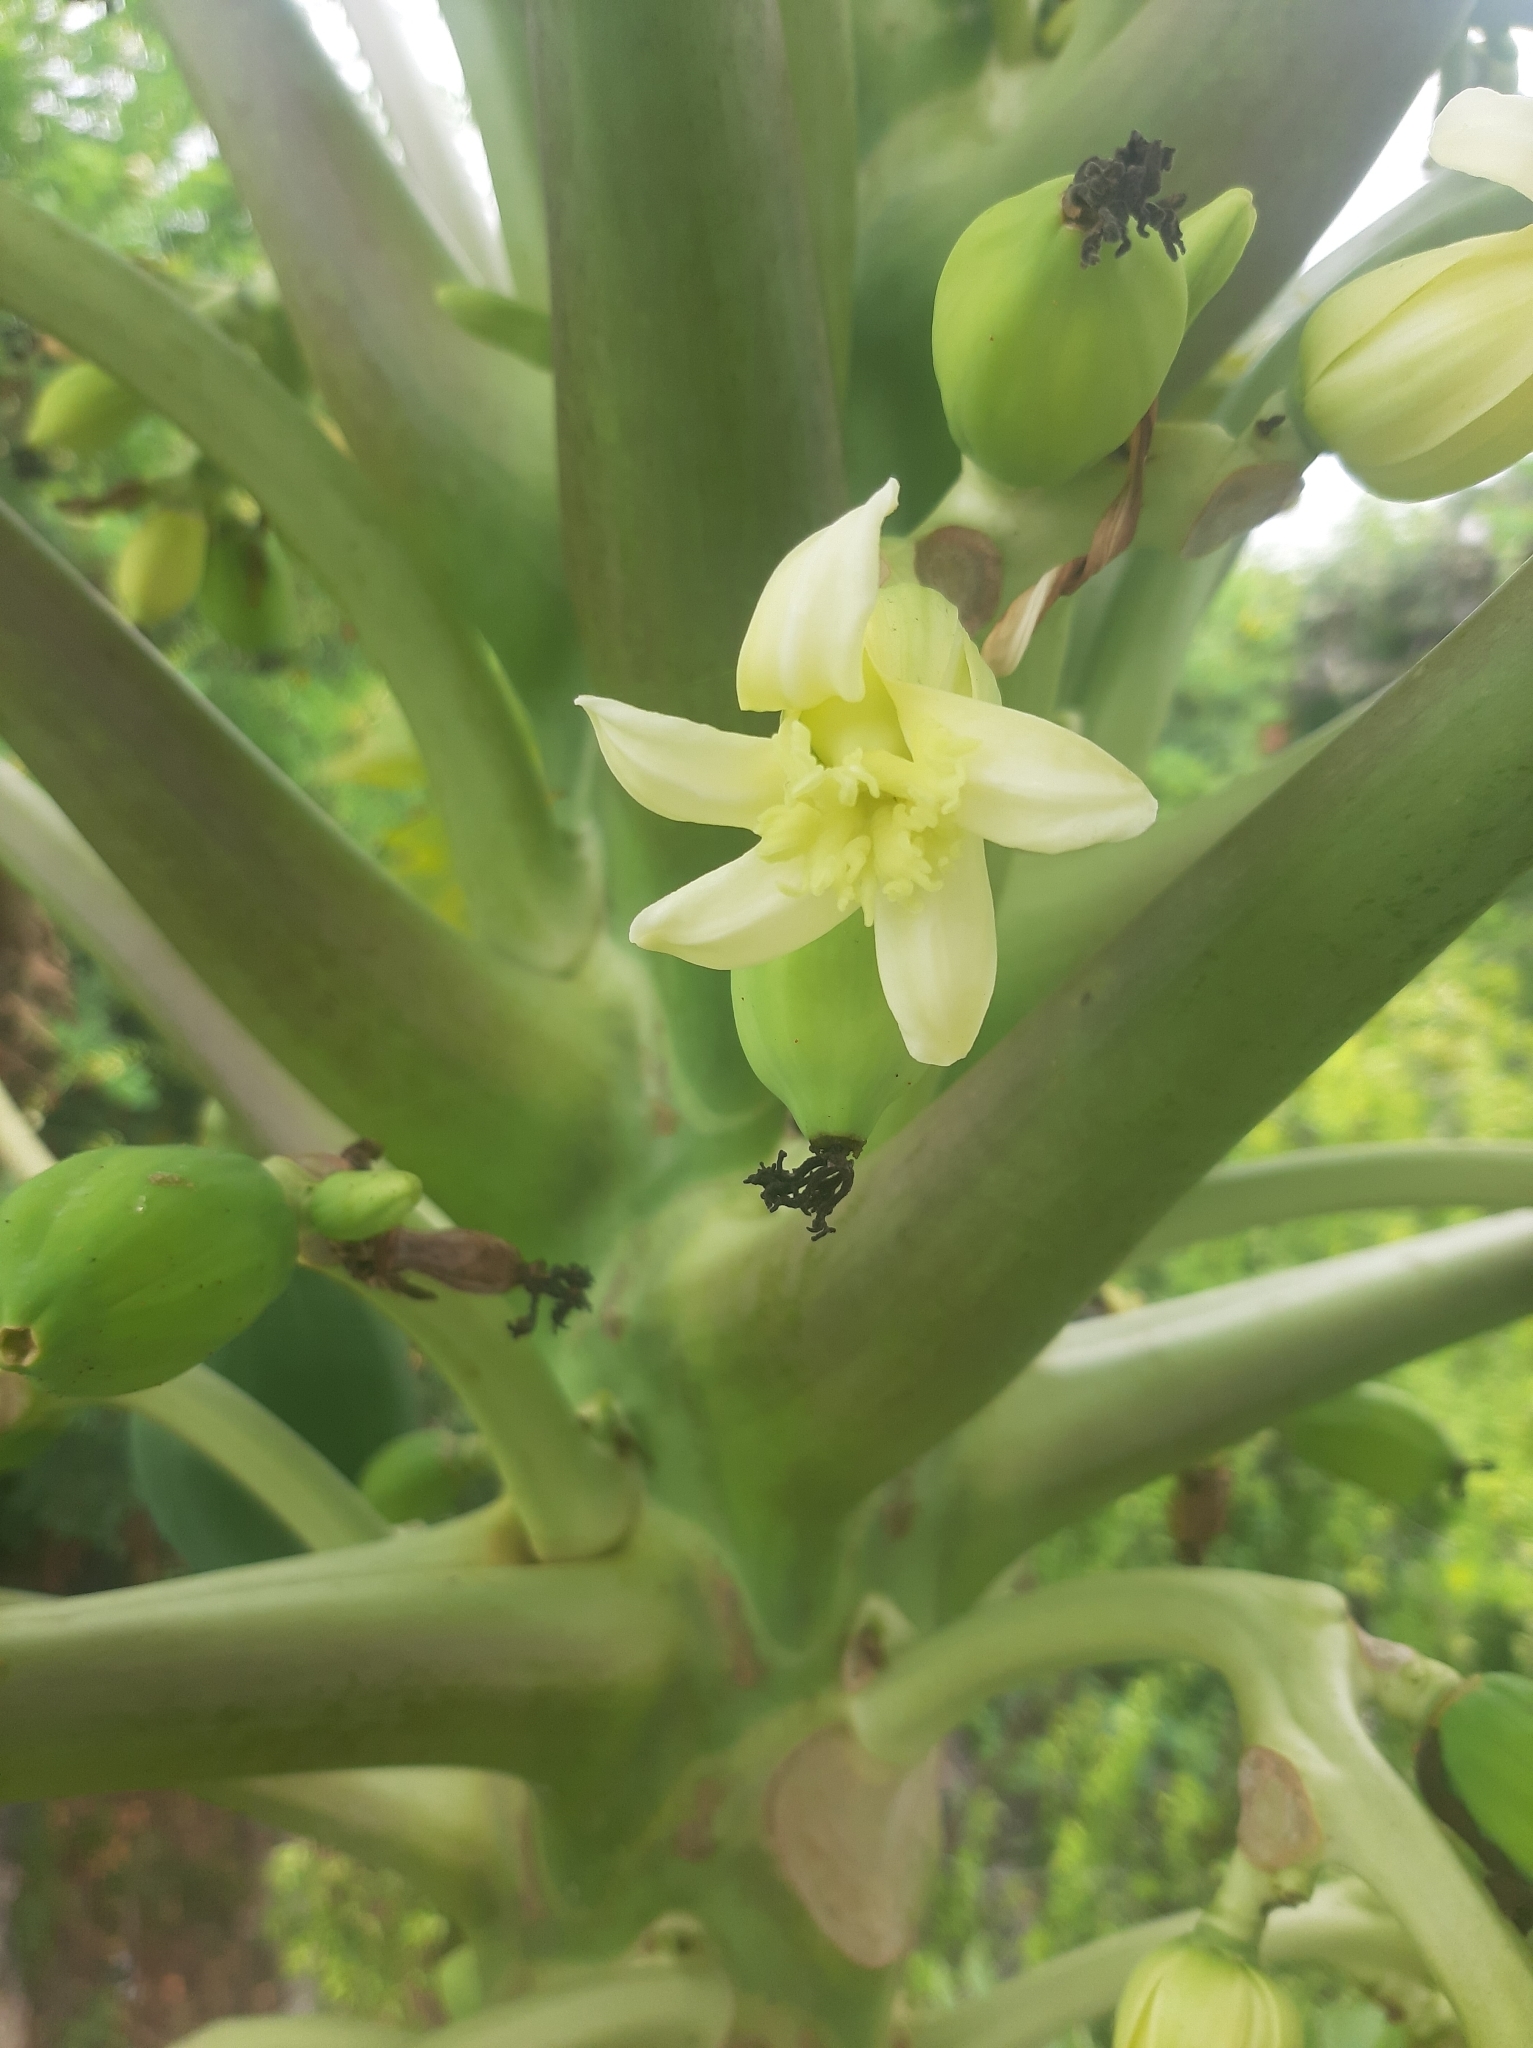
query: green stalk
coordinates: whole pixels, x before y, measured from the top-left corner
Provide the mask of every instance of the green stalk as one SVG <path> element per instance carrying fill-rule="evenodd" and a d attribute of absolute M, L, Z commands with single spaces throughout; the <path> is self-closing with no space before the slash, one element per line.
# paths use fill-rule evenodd
<path fill-rule="evenodd" d="M 0 861 L 47 909 L 169 1041 L 179 1057 L 269 1150 L 293 1154 L 314 1151 L 339 1152 L 355 1135 L 287 1073 L 191 971 L 52 800 L 12 762 L 0 760 Z"/>
<path fill-rule="evenodd" d="M 169 1383 L 116 1398 L 112 1405 L 147 1417 L 199 1451 L 280 1519 L 313 1552 L 391 1539 L 394 1528 L 319 1451 L 247 1393 L 206 1366 L 197 1366 Z"/>
<path fill-rule="evenodd" d="M 462 1524 L 373 1544 L 59 1601 L 29 1601 L 0 1609 L 6 1732 L 0 1779 L 5 1798 L 29 1798 L 226 1778 L 402 1765 L 462 1766 L 529 1777 L 556 1788 L 627 1785 L 605 1803 L 598 1825 L 621 1824 L 693 1732 L 673 1704 L 662 1736 L 651 1718 L 677 1661 L 681 1621 L 677 1602 L 653 1556 L 595 1564 L 530 1566 L 469 1559 Z M 498 1519 L 483 1527 L 479 1549 L 494 1551 Z"/>
<path fill-rule="evenodd" d="M 730 2031 L 736 2002 L 729 1982 L 718 1969 L 655 1959 L 592 1973 L 587 1982 L 493 2006 L 434 2035 L 441 2048 L 718 2048 Z"/>
<path fill-rule="evenodd" d="M 461 612 L 478 624 L 523 690 L 561 695 L 568 682 L 570 639 L 560 568 L 550 393 L 546 375 L 463 334 L 435 305 L 434 288 L 460 275 L 407 191 L 375 132 L 323 53 L 297 0 L 250 0 L 209 6 L 206 0 L 155 0 L 155 11 L 252 217 L 321 389 L 358 461 L 421 558 L 434 561 Z"/>
<path fill-rule="evenodd" d="M 447 1293 L 425 1302 L 385 1291 L 366 1298 L 406 1332 L 455 1389 L 495 1460 L 535 1555 L 543 1561 L 562 1562 L 600 1556 L 619 1547 L 633 1530 L 640 1504 L 637 1474 L 583 1427 L 531 1338 L 513 1339 L 507 1330 L 507 1305 L 504 1299 Z"/>
<path fill-rule="evenodd" d="M 419 1173 L 460 1222 L 491 1228 L 548 1256 L 572 1255 L 634 1134 L 616 1097 L 632 1073 L 626 990 L 602 984 L 612 970 L 599 949 L 577 982 L 529 976 L 478 951 L 387 878 L 12 513 L 0 513 L 0 729 L 189 966 L 286 1068 L 338 1115 Z"/>
<path fill-rule="evenodd" d="M 1229 569 L 1235 549 L 1227 546 L 1191 561 L 1144 546 L 1130 552 L 1092 644 L 1083 708 L 1086 735 L 1124 764 L 1142 775 L 1164 727 L 1194 632 L 1208 602 Z"/>
<path fill-rule="evenodd" d="M 245 351 L 207 324 L 165 284 L 0 186 L 0 295 L 3 301 L 122 379 L 184 430 L 209 456 L 246 486 L 347 612 L 406 712 L 440 809 L 472 916 L 486 938 L 533 964 L 567 972 L 591 942 L 598 903 L 587 852 L 555 823 L 547 785 L 523 708 L 482 641 L 447 610 L 431 578 L 402 546 L 380 498 L 358 467 L 334 448 L 300 404 Z"/>
<path fill-rule="evenodd" d="M 248 1813 L 266 1825 L 314 1838 L 365 1861 L 401 1871 L 463 1929 L 494 1922 L 515 1906 L 515 1840 L 531 1794 L 518 1780 L 472 1771 L 419 1767 L 308 1773 L 219 1781 L 198 1788 L 199 1794 L 220 1805 Z"/>
<path fill-rule="evenodd" d="M 777 0 L 623 0 L 536 0 L 529 10 L 547 190 L 564 535 L 577 614 L 597 690 L 626 701 L 727 726 L 739 724 L 733 673 L 747 622 L 771 570 L 792 545 L 843 508 L 839 434 L 815 242 L 804 187 L 800 139 Z M 746 1145 L 776 1112 L 745 1065 L 733 1031 L 727 978 L 662 958 L 653 966 L 682 1067 L 683 1107 L 698 1123 L 739 1124 Z M 604 780 L 615 913 L 624 924 L 642 905 L 741 851 L 738 834 L 672 824 L 640 809 Z"/>
<path fill-rule="evenodd" d="M 412 2030 L 382 2022 L 331 2013 L 285 2016 L 252 2016 L 213 2021 L 183 2037 L 179 2048 L 242 2048 L 407 2048 L 420 2037 Z"/>
<path fill-rule="evenodd" d="M 815 1243 L 789 1218 L 720 1231 L 686 1255 L 686 1287 L 664 1296 L 684 1369 L 708 1392 L 720 1469 L 736 1500 L 782 1515 L 844 1509 L 940 1439 L 1002 1387 L 1018 1360 L 1041 1348 L 1170 1205 L 1533 861 L 1533 705 L 1527 656 L 1533 573 L 1524 569 L 1414 669 L 1337 734 L 863 1168 L 829 1242 Z M 964 1300 L 962 1348 L 954 1349 L 953 1290 Z"/>
<path fill-rule="evenodd" d="M 1086 1944 L 1012 1976 L 986 1995 L 961 2001 L 954 2006 L 916 2011 L 906 2024 L 912 2048 L 1051 2048 L 1074 2027 L 1110 2014 L 1131 1971 L 1146 1954 L 1191 1932 L 1199 1915 L 1185 1912 L 1154 1919 Z"/>
<path fill-rule="evenodd" d="M 1022 1596 L 988 1602 L 899 1655 L 888 1670 L 848 1700 L 848 1719 L 872 1753 L 894 1764 L 909 1764 L 995 1694 L 1082 1665 L 1188 1657 L 1220 1671 L 1234 1695 L 1245 1743 L 1275 1749 L 1296 1767 L 1326 1840 L 1326 1857 L 1365 1878 L 1408 1932 L 1457 2011 L 1469 2048 L 1517 2048 L 1533 2035 L 1533 1967 L 1522 1944 L 1470 1875 L 1431 1816 L 1378 1753 L 1362 1725 L 1354 1698 L 1355 1638 L 1342 1595 L 1329 1588 L 1233 1572 L 1134 1571 L 1070 1581 Z"/>
<path fill-rule="evenodd" d="M 483 142 L 517 299 L 545 309 L 549 301 L 547 245 L 525 13 L 521 7 L 501 5 L 501 0 L 442 0 L 442 10 L 462 65 L 472 112 Z"/>
<path fill-rule="evenodd" d="M 1135 127 L 1176 145 L 1175 182 L 1198 206 L 1233 184 L 1253 189 L 1261 219 L 1235 277 L 1194 323 L 1172 376 L 1177 386 L 1197 380 L 1288 278 L 1374 159 L 1468 10 L 1466 0 L 1353 0 L 1342 8 L 1330 0 L 1151 0 L 1079 70 L 1042 66 L 997 118 L 981 84 L 957 109 L 922 110 L 887 134 L 864 169 L 850 423 L 853 492 L 870 489 L 893 467 L 905 483 L 907 507 L 919 512 L 943 490 L 958 462 L 945 430 L 929 355 L 930 312 L 937 278 L 957 235 L 988 205 L 1046 179 L 1067 174 L 1089 153 L 1112 153 Z"/>
<path fill-rule="evenodd" d="M 1183 1469 L 1299 1409 L 1419 1356 L 1533 1312 L 1533 1221 L 1521 1213 L 1476 1221 L 1070 1326 L 936 1455 L 922 1485 L 926 1511 L 934 1518 L 936 1610 L 955 1613 L 1035 1542 L 1158 1476 Z"/>
<path fill-rule="evenodd" d="M 1323 1147 L 1234 1162 L 1217 1168 L 1162 1218 L 1135 1250 L 1135 1259 L 1153 1257 L 1189 1244 L 1309 1217 L 1362 1209 L 1476 1207 L 1492 1211 L 1533 1205 L 1533 1143 L 1447 1141 Z"/>

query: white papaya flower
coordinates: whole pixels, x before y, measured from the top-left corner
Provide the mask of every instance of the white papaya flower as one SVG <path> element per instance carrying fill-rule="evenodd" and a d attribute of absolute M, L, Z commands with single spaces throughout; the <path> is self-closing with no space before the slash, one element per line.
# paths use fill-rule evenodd
<path fill-rule="evenodd" d="M 920 1062 L 948 1066 L 971 1049 L 993 994 L 997 959 L 994 915 L 983 841 L 1048 854 L 1138 835 L 1154 820 L 1156 803 L 1140 779 L 1078 733 L 1002 705 L 995 680 L 946 598 L 915 583 L 879 588 L 881 525 L 899 499 L 892 481 L 859 507 L 795 547 L 770 577 L 745 636 L 736 681 L 742 708 L 781 714 L 775 736 L 745 736 L 592 696 L 580 697 L 612 774 L 644 806 L 670 819 L 748 829 L 758 842 L 739 857 L 642 910 L 630 928 L 634 944 L 720 970 L 753 966 L 809 944 L 857 912 L 873 928 L 881 984 L 908 1050 Z"/>
<path fill-rule="evenodd" d="M 1384 497 L 1419 501 L 1483 482 L 1533 450 L 1533 228 L 1463 240 L 1410 256 L 1353 279 L 1323 301 L 1305 326 L 1294 393 L 1310 433 L 1371 490 Z M 1440 112 L 1432 132 L 1430 152 L 1440 166 L 1500 182 L 1533 199 L 1533 101 L 1476 87 L 1458 95 Z"/>

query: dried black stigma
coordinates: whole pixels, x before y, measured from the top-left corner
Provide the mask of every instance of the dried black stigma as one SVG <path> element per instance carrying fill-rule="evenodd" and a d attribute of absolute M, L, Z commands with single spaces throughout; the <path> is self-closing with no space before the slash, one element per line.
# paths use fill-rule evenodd
<path fill-rule="evenodd" d="M 509 1322 L 507 1326 L 514 1339 L 529 1335 L 536 1327 L 541 1301 L 546 1298 L 552 1303 L 552 1323 L 555 1331 L 561 1330 L 573 1311 L 590 1309 L 589 1290 L 593 1280 L 592 1270 L 578 1264 L 548 1266 L 543 1260 L 527 1262 L 517 1283 L 529 1297 L 530 1307 L 525 1315 Z"/>
<path fill-rule="evenodd" d="M 816 1241 L 835 1233 L 826 1219 L 850 1192 L 854 1182 L 854 1161 L 863 1148 L 863 1140 L 853 1136 L 824 1135 L 811 1139 L 809 1156 L 795 1169 L 786 1168 L 786 1154 L 781 1150 L 773 1163 L 763 1162 L 743 1183 L 758 1186 L 769 1214 L 788 1208 L 812 1218 L 809 1234 Z"/>
<path fill-rule="evenodd" d="M 1080 259 L 1082 268 L 1097 264 L 1104 241 L 1114 243 L 1119 258 L 1132 247 L 1130 227 L 1136 228 L 1142 239 L 1156 232 L 1173 262 L 1185 249 L 1178 213 L 1187 195 L 1159 199 L 1162 177 L 1170 166 L 1176 150 L 1133 130 L 1127 144 L 1109 160 L 1092 155 L 1083 162 L 1060 200 L 1063 220 L 1085 230 Z"/>

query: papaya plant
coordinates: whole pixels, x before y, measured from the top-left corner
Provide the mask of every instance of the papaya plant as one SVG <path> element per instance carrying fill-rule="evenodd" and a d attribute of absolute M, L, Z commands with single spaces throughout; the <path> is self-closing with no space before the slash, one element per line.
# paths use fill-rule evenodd
<path fill-rule="evenodd" d="M 153 14 L 249 213 L 275 281 L 238 305 L 112 250 L 13 183 L 0 190 L 0 302 L 70 358 L 39 395 L 19 502 L 0 516 L 0 859 L 155 1020 L 249 1146 L 124 1148 L 52 1164 L 14 1109 L 0 1118 L 0 1430 L 21 1460 L 83 1403 L 128 1409 L 139 1481 L 196 1568 L 184 1577 L 68 1599 L 0 1596 L 0 1797 L 181 1785 L 407 1874 L 456 1929 L 442 1983 L 452 2043 L 1039 2044 L 1117 2011 L 1122 2048 L 1296 2043 L 1295 1967 L 1339 1969 L 1422 2041 L 1522 2048 L 1533 2036 L 1526 1916 L 1533 1754 L 1526 1701 L 1359 1631 L 1332 1590 L 1259 1575 L 1172 1567 L 1027 1589 L 1028 1546 L 1274 1423 L 1414 1498 L 1455 1476 L 1430 1416 L 1348 1393 L 1422 1353 L 1533 1311 L 1533 1146 L 1358 1146 L 1220 1165 L 1244 1134 L 1533 863 L 1533 582 L 1523 570 L 1390 689 L 1168 817 L 1142 781 L 1196 621 L 1247 531 L 1289 504 L 1326 447 L 1381 493 L 1425 498 L 1486 476 L 1533 449 L 1526 337 L 1533 123 L 1504 73 L 1513 7 L 1423 0 L 442 0 L 495 194 L 485 205 L 385 0 L 345 0 L 389 133 L 333 65 L 298 0 L 155 0 Z M 1072 1667 L 1200 1660 L 1229 1681 L 1242 1728 L 1240 1828 L 1201 1913 L 1123 1930 L 948 2012 L 907 2012 L 898 1992 L 933 1870 L 942 1739 L 994 1694 Z M 233 647 L 279 663 L 291 647 L 291 561 L 330 592 L 409 723 L 464 911 L 454 922 L 403 888 L 190 685 L 148 637 L 192 600 Z M 1480 1218 L 1184 1298 L 1077 1319 L 1130 1254 L 1340 1209 L 1446 1209 Z M 113 506 L 138 516 L 108 602 L 44 536 L 45 470 L 152 415 L 181 430 L 194 459 Z M 1295 272 L 1425 81 L 1441 69 L 1446 103 L 1422 191 L 1295 281 Z M 268 2018 L 237 2023 L 255 2048 L 387 2047 L 390 2027 Z M 453 1391 L 463 1415 L 423 1429 L 400 1376 L 406 1339 Z M 1423 1756 L 1419 1793 L 1377 1746 L 1383 1724 Z"/>

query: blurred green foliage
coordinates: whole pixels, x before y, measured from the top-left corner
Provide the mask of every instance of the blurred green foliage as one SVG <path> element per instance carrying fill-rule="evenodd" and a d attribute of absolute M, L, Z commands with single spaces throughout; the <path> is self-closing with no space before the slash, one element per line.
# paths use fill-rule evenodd
<path fill-rule="evenodd" d="M 450 1943 L 448 1921 L 413 1895 L 404 1880 L 387 1871 L 369 1871 L 346 1857 L 294 1839 L 273 1849 L 266 1865 L 268 1904 L 264 1931 L 275 1948 L 284 1977 L 310 1987 L 319 2010 L 358 2014 L 398 2024 L 425 2024 L 442 2018 L 432 1987 L 432 1969 Z"/>

